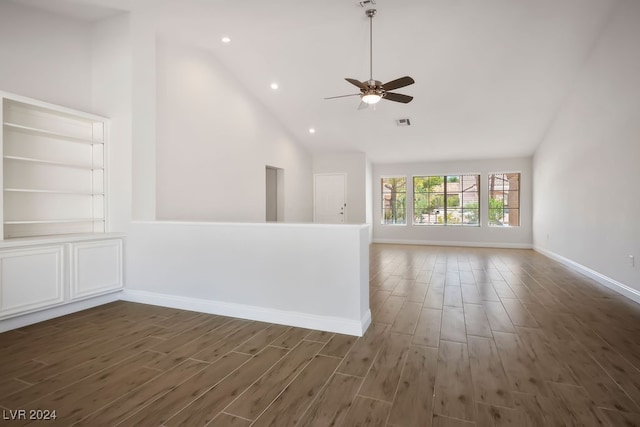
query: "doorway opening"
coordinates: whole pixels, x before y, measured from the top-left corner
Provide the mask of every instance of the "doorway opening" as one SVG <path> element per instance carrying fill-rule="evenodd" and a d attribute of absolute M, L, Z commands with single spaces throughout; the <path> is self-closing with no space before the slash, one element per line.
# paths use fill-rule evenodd
<path fill-rule="evenodd" d="M 284 169 L 271 166 L 266 166 L 265 170 L 266 176 L 266 222 L 284 222 Z"/>

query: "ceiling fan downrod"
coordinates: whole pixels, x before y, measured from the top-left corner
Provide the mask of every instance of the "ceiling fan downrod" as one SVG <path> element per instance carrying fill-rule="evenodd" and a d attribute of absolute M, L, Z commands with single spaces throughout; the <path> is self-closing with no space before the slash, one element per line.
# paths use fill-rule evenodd
<path fill-rule="evenodd" d="M 373 17 L 376 15 L 377 11 L 376 9 L 368 9 L 366 12 L 366 16 L 369 18 L 370 22 L 370 78 L 370 82 L 373 82 L 373 67 L 372 63 L 373 59 L 373 29 L 372 31 L 373 23 Z"/>

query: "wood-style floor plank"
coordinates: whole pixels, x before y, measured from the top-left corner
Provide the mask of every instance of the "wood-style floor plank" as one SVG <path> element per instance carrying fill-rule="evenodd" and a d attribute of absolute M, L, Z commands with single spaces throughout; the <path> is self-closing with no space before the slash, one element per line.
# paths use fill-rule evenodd
<path fill-rule="evenodd" d="M 503 427 L 523 427 L 527 425 L 526 417 L 524 413 L 518 410 L 497 406 L 480 403 L 477 403 L 477 420 L 476 425 L 480 426 Z"/>
<path fill-rule="evenodd" d="M 420 282 L 416 281 L 414 285 L 411 289 L 407 295 L 406 302 L 414 302 L 418 303 L 422 305 L 423 304 L 429 287 L 428 283 L 424 282 Z"/>
<path fill-rule="evenodd" d="M 194 375 L 210 365 L 202 361 L 187 360 L 163 374 L 158 376 L 142 386 L 126 394 L 80 421 L 78 425 L 86 426 L 105 425 L 115 425 L 137 412 L 148 404 L 170 392 L 181 384 L 187 381 Z"/>
<path fill-rule="evenodd" d="M 385 401 L 392 402 L 393 400 L 404 362 L 408 352 L 411 341 L 411 337 L 403 334 L 391 333 L 390 334 L 377 356 L 360 390 L 359 394 L 363 396 Z"/>
<path fill-rule="evenodd" d="M 384 323 L 393 324 L 404 303 L 405 297 L 390 295 L 377 313 L 376 322 Z"/>
<path fill-rule="evenodd" d="M 57 390 L 63 389 L 86 378 L 99 373 L 108 368 L 114 366 L 138 355 L 142 352 L 157 345 L 161 340 L 154 337 L 147 337 L 139 341 L 95 359 L 80 364 L 74 368 L 62 370 L 59 374 L 47 378 L 27 388 L 15 390 L 12 394 L 8 395 L 0 400 L 0 404 L 9 408 L 18 408 L 43 397 Z"/>
<path fill-rule="evenodd" d="M 457 419 L 436 414 L 434 414 L 433 421 L 431 425 L 434 427 L 471 427 L 476 426 L 476 423 Z"/>
<path fill-rule="evenodd" d="M 441 321 L 442 315 L 442 310 L 438 310 L 427 308 L 423 308 L 420 315 L 413 337 L 412 344 L 421 345 L 433 347 L 437 347 L 439 342 L 440 336 Z"/>
<path fill-rule="evenodd" d="M 440 311 L 443 307 L 444 291 L 444 286 L 440 287 L 432 283 L 429 287 L 423 305 L 424 308 L 439 309 Z"/>
<path fill-rule="evenodd" d="M 401 310 L 391 328 L 391 332 L 413 335 L 421 310 L 421 304 L 417 303 L 405 302 Z"/>
<path fill-rule="evenodd" d="M 494 405 L 512 408 L 514 406 L 504 370 L 496 347 L 492 339 L 488 338 L 469 336 L 468 341 L 469 357 L 476 402 L 490 405 Z"/>
<path fill-rule="evenodd" d="M 552 395 L 556 398 L 560 405 L 564 419 L 566 425 L 579 426 L 609 426 L 603 414 L 591 400 L 585 390 L 581 387 L 565 384 L 553 383 L 549 383 L 549 387 L 552 391 Z"/>
<path fill-rule="evenodd" d="M 519 300 L 515 299 L 507 299 L 502 299 L 502 304 L 504 308 L 509 316 L 513 325 L 517 326 L 530 327 L 534 328 L 539 326 L 532 315 L 528 311 L 525 307 Z"/>
<path fill-rule="evenodd" d="M 484 304 L 485 311 L 492 331 L 514 333 L 516 332 L 512 322 L 501 302 L 491 301 L 485 301 Z"/>
<path fill-rule="evenodd" d="M 248 427 L 253 423 L 249 420 L 247 420 L 224 413 L 221 413 L 213 419 L 209 424 L 210 426 L 231 427 Z"/>
<path fill-rule="evenodd" d="M 446 306 L 458 307 L 462 307 L 463 302 L 461 290 L 461 286 L 451 286 L 449 285 L 444 287 L 444 294 L 443 305 Z"/>
<path fill-rule="evenodd" d="M 183 425 L 187 426 L 194 425 L 204 425 L 211 421 L 221 411 L 246 390 L 250 385 L 256 381 L 286 354 L 288 350 L 277 347 L 267 347 L 244 364 L 241 369 L 236 370 L 210 389 L 187 405 L 179 412 L 164 423 L 167 427 Z"/>
<path fill-rule="evenodd" d="M 491 338 L 493 337 L 490 325 L 487 318 L 483 305 L 479 304 L 464 304 L 464 315 L 466 330 L 466 334 L 471 335 Z"/>
<path fill-rule="evenodd" d="M 462 284 L 461 288 L 463 303 L 466 304 L 482 304 L 482 299 L 475 284 Z"/>
<path fill-rule="evenodd" d="M 184 382 L 168 393 L 162 396 L 146 406 L 144 411 L 140 411 L 124 420 L 122 425 L 161 425 L 172 416 L 190 403 L 195 399 L 210 389 L 221 380 L 248 360 L 250 356 L 239 353 L 229 353 L 213 364 L 191 377 L 189 381 Z"/>
<path fill-rule="evenodd" d="M 277 338 L 283 335 L 290 327 L 283 325 L 278 325 L 272 324 L 255 335 L 244 343 L 234 349 L 234 351 L 254 355 L 262 351 L 265 347 L 273 342 Z"/>
<path fill-rule="evenodd" d="M 352 347 L 355 342 L 356 342 L 357 338 L 353 336 L 340 334 L 335 334 L 320 351 L 320 354 L 333 357 L 343 358 L 348 352 Z"/>
<path fill-rule="evenodd" d="M 342 422 L 350 408 L 353 400 L 362 383 L 362 378 L 335 373 L 330 379 L 327 385 L 306 413 L 300 423 L 303 426 L 312 426 L 316 427 L 335 426 L 342 425 Z"/>
<path fill-rule="evenodd" d="M 383 344 L 389 335 L 390 325 L 373 322 L 370 326 L 365 335 L 355 343 L 336 371 L 344 374 L 363 377 L 365 376 Z"/>
<path fill-rule="evenodd" d="M 471 421 L 475 421 L 475 416 L 472 380 L 471 376 L 467 345 L 462 343 L 441 341 L 438 356 L 434 403 L 434 413 L 454 418 Z"/>
<path fill-rule="evenodd" d="M 425 426 L 430 425 L 433 414 L 433 401 L 438 353 L 437 349 L 417 346 L 411 346 L 399 385 L 398 391 L 392 407 L 389 419 L 389 424 L 400 426 Z"/>
<path fill-rule="evenodd" d="M 254 420 L 261 414 L 282 391 L 307 365 L 315 356 L 322 347 L 322 344 L 308 341 L 302 341 L 270 369 L 267 373 L 254 383 L 237 399 L 224 411 L 230 414 L 238 416 L 242 418 Z"/>
<path fill-rule="evenodd" d="M 340 360 L 336 358 L 318 355 L 311 361 L 293 381 L 282 392 L 260 416 L 260 418 L 252 425 L 256 427 L 263 426 L 278 426 L 297 425 L 301 420 L 304 414 L 327 380 L 327 379 L 335 370 Z"/>
<path fill-rule="evenodd" d="M 357 396 L 354 400 L 351 408 L 342 424 L 343 426 L 358 427 L 370 427 L 385 426 L 391 407 L 390 403 L 368 398 Z"/>
<path fill-rule="evenodd" d="M 535 395 L 548 396 L 548 391 L 541 373 L 537 369 L 535 361 L 532 356 L 526 349 L 516 334 L 505 333 L 501 332 L 494 332 L 494 339 L 508 379 L 511 390 Z"/>
<path fill-rule="evenodd" d="M 636 427 L 640 426 L 640 413 L 630 413 L 601 408 L 601 412 L 606 416 L 612 426 L 619 426 Z"/>
<path fill-rule="evenodd" d="M 465 326 L 464 309 L 456 307 L 444 306 L 442 316 L 441 330 L 440 339 L 443 340 L 461 342 L 466 343 L 466 330 Z"/>

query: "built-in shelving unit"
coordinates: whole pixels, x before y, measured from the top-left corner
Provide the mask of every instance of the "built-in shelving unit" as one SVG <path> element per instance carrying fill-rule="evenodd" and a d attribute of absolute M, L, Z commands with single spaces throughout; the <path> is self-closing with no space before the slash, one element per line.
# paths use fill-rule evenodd
<path fill-rule="evenodd" d="M 107 221 L 107 165 L 108 119 L 8 93 L 0 92 L 0 159 L 0 189 L 0 272 L 0 332 L 13 325 L 23 325 L 53 316 L 63 311 L 71 312 L 87 305 L 89 301 L 106 299 L 123 288 L 123 255 L 124 235 L 110 232 Z"/>
<path fill-rule="evenodd" d="M 2 109 L 0 113 L 3 128 L 1 138 L 3 164 L 2 185 L 2 222 L 4 239 L 23 237 L 85 233 L 104 233 L 107 229 L 105 213 L 106 207 L 105 145 L 107 141 L 107 119 L 89 114 L 2 93 Z"/>

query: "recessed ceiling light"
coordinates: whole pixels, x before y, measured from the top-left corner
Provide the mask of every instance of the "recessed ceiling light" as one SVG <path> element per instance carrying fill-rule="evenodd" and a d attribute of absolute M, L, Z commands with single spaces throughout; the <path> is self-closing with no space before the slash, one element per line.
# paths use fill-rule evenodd
<path fill-rule="evenodd" d="M 226 36 L 225 36 L 221 38 L 221 41 L 224 43 L 230 43 L 231 39 L 230 37 Z"/>
<path fill-rule="evenodd" d="M 270 87 L 272 88 L 270 89 L 277 90 L 279 86 L 278 85 L 277 83 L 273 82 L 274 83 L 271 83 Z"/>
<path fill-rule="evenodd" d="M 309 131 L 310 134 L 313 134 L 317 131 L 313 128 L 310 128 Z"/>

